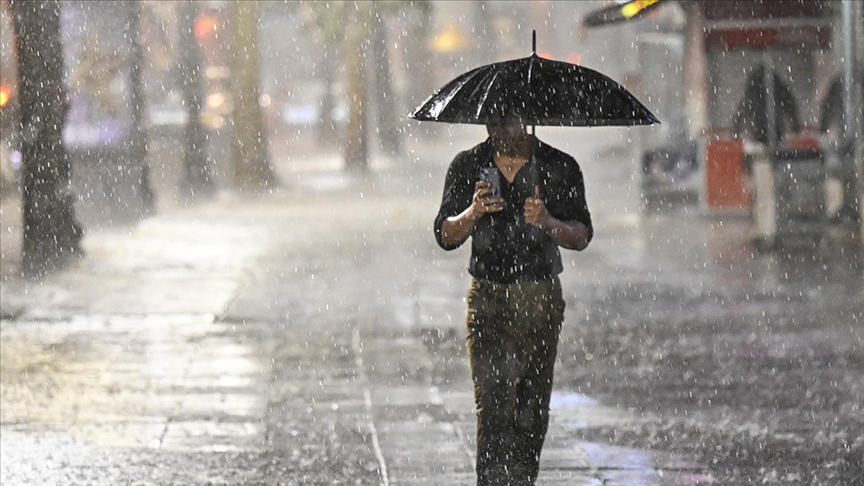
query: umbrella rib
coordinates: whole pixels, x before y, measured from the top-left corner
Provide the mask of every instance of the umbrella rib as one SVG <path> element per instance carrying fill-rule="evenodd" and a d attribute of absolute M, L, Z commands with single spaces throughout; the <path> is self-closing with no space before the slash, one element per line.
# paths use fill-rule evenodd
<path fill-rule="evenodd" d="M 499 75 L 499 72 L 494 72 L 491 81 L 489 82 L 480 102 L 474 115 L 475 119 L 479 119 L 480 115 L 484 108 L 490 92 L 491 88 L 494 84 Z"/>
<path fill-rule="evenodd" d="M 452 87 L 450 91 L 445 95 L 443 102 L 439 102 L 430 113 L 432 116 L 436 117 L 440 116 L 442 112 L 446 109 L 451 100 L 456 97 L 459 92 L 459 90 L 468 80 L 463 80 L 458 86 Z M 430 100 L 436 96 L 437 95 L 433 95 Z"/>

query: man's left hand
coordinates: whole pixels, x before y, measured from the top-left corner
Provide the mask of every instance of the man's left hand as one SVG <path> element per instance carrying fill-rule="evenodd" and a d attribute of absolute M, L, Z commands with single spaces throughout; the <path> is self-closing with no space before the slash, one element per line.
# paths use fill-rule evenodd
<path fill-rule="evenodd" d="M 546 209 L 544 201 L 540 197 L 539 190 L 539 186 L 535 186 L 535 195 L 526 199 L 524 205 L 524 217 L 526 222 L 544 230 L 548 223 L 550 216 Z"/>

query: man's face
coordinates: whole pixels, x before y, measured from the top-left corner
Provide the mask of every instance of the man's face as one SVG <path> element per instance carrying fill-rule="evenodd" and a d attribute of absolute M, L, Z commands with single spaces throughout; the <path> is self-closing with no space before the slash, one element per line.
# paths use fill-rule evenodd
<path fill-rule="evenodd" d="M 519 148 L 527 134 L 525 125 L 521 120 L 514 118 L 506 118 L 487 121 L 486 126 L 490 141 L 496 150 L 506 153 L 510 153 Z"/>

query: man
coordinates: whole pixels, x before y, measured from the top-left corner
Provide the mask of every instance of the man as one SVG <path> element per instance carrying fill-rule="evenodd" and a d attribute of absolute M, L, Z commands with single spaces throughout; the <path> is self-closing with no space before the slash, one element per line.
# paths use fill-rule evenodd
<path fill-rule="evenodd" d="M 769 144 L 769 130 L 768 109 L 766 104 L 767 94 L 765 66 L 757 66 L 752 70 L 745 83 L 743 96 L 736 109 L 733 119 L 733 134 L 738 138 L 748 133 L 753 140 L 765 145 Z M 775 107 L 775 142 L 779 145 L 783 143 L 785 135 L 800 132 L 801 124 L 796 100 L 791 90 L 776 71 L 772 70 L 771 74 L 773 81 L 773 103 Z"/>
<path fill-rule="evenodd" d="M 437 241 L 444 250 L 455 249 L 472 237 L 472 249 L 469 270 L 473 278 L 468 295 L 467 340 L 478 417 L 477 466 L 478 485 L 533 485 L 539 472 L 539 458 L 548 425 L 554 362 L 563 319 L 564 303 L 558 274 L 563 270 L 559 248 L 583 250 L 593 237 L 593 229 L 584 194 L 584 184 L 580 168 L 572 157 L 545 144 L 528 134 L 521 120 L 511 118 L 487 122 L 488 140 L 457 155 L 448 169 L 442 202 L 434 227 Z M 482 168 L 497 168 L 501 175 L 500 196 L 492 197 L 490 183 L 478 179 Z"/>
<path fill-rule="evenodd" d="M 821 142 L 830 179 L 838 181 L 842 191 L 842 200 L 840 206 L 835 213 L 831 215 L 832 221 L 855 223 L 859 221 L 858 200 L 855 189 L 856 183 L 856 177 L 854 163 L 854 137 L 848 135 L 845 122 L 844 109 L 845 88 L 842 74 L 834 77 L 825 96 L 820 105 L 820 120 Z M 864 100 L 864 87 L 859 84 L 861 100 Z"/>

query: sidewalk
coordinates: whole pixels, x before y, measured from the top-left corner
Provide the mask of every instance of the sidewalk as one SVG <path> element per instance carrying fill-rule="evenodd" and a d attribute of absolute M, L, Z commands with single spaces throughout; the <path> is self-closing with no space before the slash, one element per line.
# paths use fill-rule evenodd
<path fill-rule="evenodd" d="M 415 153 L 408 166 L 383 161 L 367 179 L 342 174 L 334 161 L 280 163 L 284 188 L 255 200 L 224 193 L 209 202 L 162 212 L 134 226 L 89 232 L 83 242 L 88 256 L 80 265 L 36 283 L 12 279 L 2 282 L 2 384 L 0 481 L 5 484 L 255 484 L 473 484 L 474 414 L 463 336 L 466 250 L 444 253 L 435 245 L 430 229 L 449 156 Z M 624 320 L 617 307 L 593 307 L 615 293 L 634 306 L 633 292 L 656 296 L 672 286 L 722 296 L 745 289 L 777 290 L 775 262 L 764 266 L 742 248 L 747 227 L 699 217 L 647 220 L 633 213 L 632 193 L 603 191 L 603 181 L 627 180 L 626 164 L 603 168 L 590 160 L 582 166 L 596 191 L 598 232 L 590 255 L 568 255 L 562 280 L 567 291 L 569 331 L 563 344 L 540 485 L 676 485 L 713 483 L 715 476 L 709 465 L 680 452 L 623 445 L 615 439 L 587 440 L 585 430 L 649 430 L 669 417 L 614 404 L 601 384 L 584 384 L 580 377 L 617 369 L 591 367 L 605 357 L 579 337 L 580 326 L 600 319 L 611 337 Z M 810 285 L 786 281 L 778 300 Z M 640 310 L 659 312 L 652 304 L 642 302 Z M 677 393 L 687 393 L 687 382 L 677 385 Z"/>

